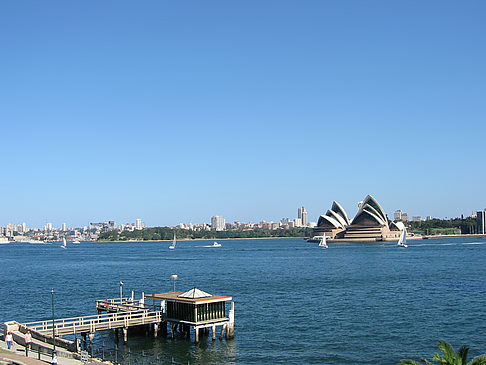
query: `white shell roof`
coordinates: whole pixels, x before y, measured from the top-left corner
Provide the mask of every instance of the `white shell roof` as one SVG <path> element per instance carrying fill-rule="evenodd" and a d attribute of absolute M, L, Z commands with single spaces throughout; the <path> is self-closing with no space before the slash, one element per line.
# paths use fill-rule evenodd
<path fill-rule="evenodd" d="M 211 297 L 212 295 L 197 288 L 193 288 L 177 296 L 183 298 L 188 298 L 195 299 L 200 298 Z"/>

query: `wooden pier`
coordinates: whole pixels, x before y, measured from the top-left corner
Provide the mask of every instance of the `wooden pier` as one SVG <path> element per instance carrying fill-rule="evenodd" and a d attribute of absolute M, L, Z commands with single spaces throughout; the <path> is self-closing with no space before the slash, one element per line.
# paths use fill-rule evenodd
<path fill-rule="evenodd" d="M 201 335 L 209 335 L 209 329 L 212 329 L 212 339 L 215 340 L 217 327 L 220 327 L 220 340 L 226 332 L 226 339 L 232 339 L 234 335 L 234 303 L 231 296 L 212 295 L 195 288 L 185 292 L 172 292 L 146 295 L 142 293 L 142 298 L 138 300 L 131 298 L 124 298 L 97 300 L 96 305 L 97 315 L 57 319 L 23 323 L 13 321 L 4 323 L 4 330 L 12 332 L 17 343 L 25 345 L 23 338 L 25 333 L 30 330 L 38 348 L 45 344 L 45 353 L 53 352 L 52 344 L 54 340 L 51 334 L 55 333 L 55 343 L 58 350 L 59 355 L 67 357 L 78 357 L 81 349 L 80 340 L 72 341 L 62 338 L 64 336 L 81 334 L 86 347 L 88 338 L 91 344 L 96 332 L 104 330 L 115 330 L 117 341 L 119 330 L 123 332 L 123 341 L 128 342 L 128 330 L 135 327 L 146 326 L 146 333 L 152 333 L 156 338 L 160 330 L 163 336 L 167 336 L 169 326 L 171 338 L 175 338 L 177 333 L 186 338 L 191 338 L 191 327 L 194 331 L 195 342 L 199 342 Z M 225 302 L 232 302 L 227 314 Z"/>
<path fill-rule="evenodd" d="M 120 312 L 89 316 L 60 319 L 54 321 L 54 332 L 56 336 L 61 336 L 87 333 L 91 334 L 101 330 L 122 328 L 159 323 L 162 321 L 162 311 L 152 312 L 146 310 L 137 310 L 139 311 Z M 51 335 L 53 332 L 53 325 L 52 321 L 40 321 L 38 322 L 30 322 L 23 325 L 33 331 L 46 335 Z"/>

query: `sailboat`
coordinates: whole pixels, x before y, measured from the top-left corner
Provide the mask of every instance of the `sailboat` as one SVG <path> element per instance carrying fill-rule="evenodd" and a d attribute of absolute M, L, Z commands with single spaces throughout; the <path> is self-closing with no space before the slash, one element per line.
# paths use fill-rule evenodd
<path fill-rule="evenodd" d="M 169 249 L 175 249 L 176 247 L 176 235 L 174 232 L 174 236 L 172 244 L 169 246 Z"/>
<path fill-rule="evenodd" d="M 318 246 L 322 248 L 328 248 L 328 246 L 326 242 L 326 238 L 325 233 L 321 238 L 320 242 L 319 242 Z"/>
<path fill-rule="evenodd" d="M 62 243 L 61 248 L 66 249 L 67 247 L 67 242 L 65 238 L 63 236 L 63 245 Z"/>
<path fill-rule="evenodd" d="M 406 228 L 404 227 L 401 234 L 397 244 L 398 248 L 399 247 L 407 248 L 409 246 L 406 243 Z"/>

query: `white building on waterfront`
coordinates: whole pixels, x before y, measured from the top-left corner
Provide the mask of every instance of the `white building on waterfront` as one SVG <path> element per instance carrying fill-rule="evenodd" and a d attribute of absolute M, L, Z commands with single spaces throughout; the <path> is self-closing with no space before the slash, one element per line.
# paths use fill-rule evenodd
<path fill-rule="evenodd" d="M 142 224 L 142 220 L 140 219 L 136 219 L 135 228 L 137 230 L 142 230 L 143 226 Z"/>
<path fill-rule="evenodd" d="M 221 231 L 225 230 L 225 225 L 226 223 L 224 218 L 220 216 L 213 216 L 211 219 L 211 228 L 217 231 Z"/>

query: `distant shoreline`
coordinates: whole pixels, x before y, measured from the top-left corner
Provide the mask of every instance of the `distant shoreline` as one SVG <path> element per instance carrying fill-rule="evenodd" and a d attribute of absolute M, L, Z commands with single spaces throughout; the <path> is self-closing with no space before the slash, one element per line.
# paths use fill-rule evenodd
<path fill-rule="evenodd" d="M 237 240 L 241 240 L 264 239 L 304 239 L 305 241 L 306 237 L 246 237 L 244 238 L 193 238 L 195 239 L 189 238 L 185 238 L 177 239 L 177 242 L 198 241 L 214 241 Z M 167 240 L 98 240 L 93 242 L 105 243 L 112 242 L 120 243 L 149 242 L 172 242 L 172 238 Z"/>
<path fill-rule="evenodd" d="M 301 239 L 306 240 L 308 237 L 297 236 L 293 237 L 256 237 L 234 238 L 182 238 L 177 240 L 177 242 L 204 241 L 215 241 L 238 240 L 254 240 L 283 239 Z M 439 239 L 446 238 L 466 238 L 471 237 L 486 238 L 486 234 L 455 234 L 453 235 L 435 235 L 413 236 L 407 237 L 407 240 Z M 370 243 L 377 242 L 375 243 L 386 242 L 393 242 L 397 240 L 395 239 L 380 241 L 376 241 L 376 239 L 329 239 L 328 242 L 334 243 L 357 242 Z M 167 240 L 104 240 L 92 241 L 99 243 L 132 243 L 137 242 L 141 243 L 146 242 L 172 242 L 172 238 Z"/>

